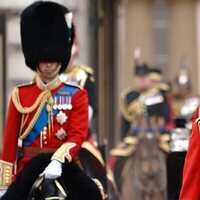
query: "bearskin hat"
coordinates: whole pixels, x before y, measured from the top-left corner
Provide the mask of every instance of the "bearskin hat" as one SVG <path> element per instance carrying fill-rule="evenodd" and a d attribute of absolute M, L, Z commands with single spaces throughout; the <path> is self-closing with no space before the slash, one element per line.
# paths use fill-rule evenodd
<path fill-rule="evenodd" d="M 48 1 L 37 1 L 32 4 L 23 10 L 21 14 L 21 23 L 20 21 L 21 34 L 22 50 L 24 54 L 26 65 L 35 71 L 39 62 L 43 61 L 54 62 L 52 61 L 61 63 L 60 73 L 65 70 L 69 62 L 71 55 L 71 50 L 74 38 L 74 26 L 69 27 L 67 24 L 66 17 L 69 12 L 67 8 L 57 3 Z"/>

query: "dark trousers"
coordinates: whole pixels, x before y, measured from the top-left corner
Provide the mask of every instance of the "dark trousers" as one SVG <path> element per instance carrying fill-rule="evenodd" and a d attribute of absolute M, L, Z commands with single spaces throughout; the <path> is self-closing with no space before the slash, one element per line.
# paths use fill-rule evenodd
<path fill-rule="evenodd" d="M 168 200 L 178 200 L 181 188 L 182 182 L 182 176 L 184 164 L 185 156 L 186 156 L 186 152 L 172 152 L 168 154 L 167 161 L 167 192 Z"/>

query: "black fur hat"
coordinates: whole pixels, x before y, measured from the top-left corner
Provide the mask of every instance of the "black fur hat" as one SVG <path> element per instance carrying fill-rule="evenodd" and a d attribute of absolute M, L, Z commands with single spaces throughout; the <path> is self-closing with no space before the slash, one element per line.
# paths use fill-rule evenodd
<path fill-rule="evenodd" d="M 25 58 L 26 65 L 35 71 L 39 62 L 44 61 L 52 61 L 61 63 L 60 73 L 65 70 L 69 62 L 71 55 L 71 48 L 73 43 L 74 37 L 74 26 L 68 27 L 66 20 L 66 14 L 70 12 L 67 8 L 57 3 L 48 1 L 38 1 L 25 8 L 21 15 L 21 36 L 22 48 Z"/>

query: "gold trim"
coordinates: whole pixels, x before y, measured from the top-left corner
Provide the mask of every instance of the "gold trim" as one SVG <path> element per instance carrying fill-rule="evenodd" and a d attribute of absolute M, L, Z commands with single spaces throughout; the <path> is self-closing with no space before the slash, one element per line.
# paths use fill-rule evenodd
<path fill-rule="evenodd" d="M 60 78 L 59 80 L 59 76 L 58 76 L 52 81 L 50 83 L 44 84 L 38 74 L 36 74 L 36 83 L 38 87 L 42 90 L 48 90 L 50 91 L 58 87 L 61 83 Z"/>
<path fill-rule="evenodd" d="M 169 90 L 169 85 L 166 83 L 159 83 L 158 87 L 159 87 L 160 90 L 167 91 Z"/>
<path fill-rule="evenodd" d="M 45 104 L 48 102 L 47 106 L 48 105 L 49 105 L 52 100 L 52 97 L 50 91 L 46 90 L 41 93 L 40 94 L 33 105 L 29 107 L 23 107 L 21 104 L 19 96 L 19 89 L 16 87 L 13 92 L 12 95 L 12 99 L 15 106 L 18 111 L 23 114 L 28 114 L 35 110 L 36 110 L 36 112 L 34 116 L 28 126 L 22 134 L 21 133 L 20 139 L 25 139 L 29 134 L 39 117 L 40 114 Z M 49 124 L 50 122 L 50 114 L 52 110 L 47 110 L 49 114 Z M 24 120 L 23 119 L 22 122 L 22 126 L 19 128 L 22 130 L 24 124 Z M 24 119 L 24 117 L 22 118 Z"/>
<path fill-rule="evenodd" d="M 160 82 L 161 80 L 162 82 L 162 76 L 159 74 L 155 72 L 151 72 L 149 75 L 150 79 L 156 81 Z"/>
<path fill-rule="evenodd" d="M 23 107 L 21 104 L 19 96 L 19 88 L 15 87 L 12 93 L 12 99 L 15 106 L 18 111 L 23 114 L 27 114 L 33 112 L 45 98 L 47 98 L 51 97 L 51 93 L 48 91 L 44 91 L 41 93 L 40 94 L 33 105 L 29 107 Z"/>
<path fill-rule="evenodd" d="M 132 136 L 128 136 L 124 138 L 124 141 L 125 143 L 134 145 L 138 144 L 138 140 L 137 137 Z"/>
<path fill-rule="evenodd" d="M 66 78 L 66 82 L 69 83 L 74 83 L 74 81 L 76 85 L 76 83 L 82 87 L 84 87 L 87 80 L 90 76 L 87 70 L 80 66 L 78 65 L 80 64 L 76 64 L 69 68 L 71 69 L 66 72 L 68 73 L 65 73 Z"/>
<path fill-rule="evenodd" d="M 133 116 L 130 115 L 128 109 L 127 110 L 128 105 L 126 97 L 128 93 L 132 91 L 133 90 L 135 89 L 133 88 L 127 88 L 123 90 L 120 96 L 119 100 L 119 104 L 121 112 L 123 116 L 127 121 L 132 122 L 133 120 Z"/>
<path fill-rule="evenodd" d="M 81 64 L 76 63 L 76 64 L 73 65 L 73 68 L 79 68 L 83 70 L 89 74 L 94 75 L 94 70 L 89 66 L 88 66 Z"/>
<path fill-rule="evenodd" d="M 35 81 L 29 81 L 31 82 L 23 83 L 16 86 L 18 87 L 22 87 L 29 86 L 35 83 Z"/>
<path fill-rule="evenodd" d="M 168 134 L 164 134 L 160 136 L 160 143 L 159 144 L 160 148 L 166 152 L 169 152 L 170 150 L 169 143 L 170 139 L 170 135 Z"/>
<path fill-rule="evenodd" d="M 64 197 L 67 197 L 67 195 L 65 191 L 61 185 L 58 181 L 59 180 L 55 180 L 55 183 L 58 188 Z M 64 199 L 64 198 L 63 197 L 63 199 Z"/>
<path fill-rule="evenodd" d="M 163 134 L 160 136 L 160 140 L 164 142 L 169 142 L 170 138 L 170 135 L 166 133 L 167 134 Z"/>
<path fill-rule="evenodd" d="M 90 142 L 85 141 L 82 145 L 82 149 L 83 148 L 87 150 L 91 153 L 98 159 L 102 166 L 105 166 L 105 163 L 100 152 L 89 143 Z"/>
<path fill-rule="evenodd" d="M 130 88 L 126 89 L 121 93 L 120 98 L 120 109 L 122 114 L 127 121 L 132 122 L 138 117 L 139 117 L 143 114 L 145 107 L 143 102 L 148 98 L 156 94 L 160 91 L 160 88 L 158 88 L 162 85 L 158 85 L 152 87 L 146 91 L 139 94 L 140 95 L 129 104 L 127 102 L 127 98 L 126 98 L 129 92 L 133 91 L 133 87 L 132 89 Z M 142 97 L 143 100 L 142 101 L 140 97 Z"/>
<path fill-rule="evenodd" d="M 70 150 L 77 145 L 75 143 L 71 143 L 69 142 L 67 143 L 66 143 L 62 145 L 61 144 L 61 148 L 60 146 L 53 155 L 51 159 L 53 160 L 57 160 L 63 163 L 65 162 L 65 158 L 69 161 L 67 162 L 71 162 L 72 158 L 70 154 Z"/>
<path fill-rule="evenodd" d="M 12 180 L 12 174 L 13 168 L 13 164 L 2 160 L 0 160 L 0 189 L 7 189 L 10 184 L 11 184 Z"/>
<path fill-rule="evenodd" d="M 134 145 L 130 145 L 126 147 L 121 147 L 123 148 L 119 147 L 115 148 L 110 151 L 110 155 L 115 156 L 120 156 L 125 157 L 129 156 L 136 151 L 136 146 Z"/>
<path fill-rule="evenodd" d="M 107 172 L 106 176 L 108 180 L 112 183 L 113 188 L 117 195 L 119 193 L 118 190 L 115 179 L 114 174 L 112 170 L 108 168 L 107 171 Z"/>
<path fill-rule="evenodd" d="M 161 149 L 165 151 L 166 152 L 170 152 L 170 149 L 168 144 L 164 143 L 160 143 L 159 145 Z"/>
<path fill-rule="evenodd" d="M 95 183 L 99 189 L 101 194 L 102 200 L 104 200 L 108 197 L 107 196 L 105 192 L 102 184 L 98 179 L 94 178 L 92 178 L 92 179 Z"/>

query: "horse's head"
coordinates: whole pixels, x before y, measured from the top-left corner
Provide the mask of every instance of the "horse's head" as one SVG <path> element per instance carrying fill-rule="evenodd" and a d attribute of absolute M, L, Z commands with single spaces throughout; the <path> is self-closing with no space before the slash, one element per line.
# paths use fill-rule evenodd
<path fill-rule="evenodd" d="M 159 183 L 164 163 L 164 160 L 162 156 L 159 144 L 160 144 L 160 130 L 162 130 L 162 122 L 155 118 L 151 118 L 147 124 L 143 123 L 145 122 L 141 123 L 146 125 L 139 129 L 141 130 L 137 133 L 138 140 L 138 144 L 137 149 L 135 154 L 134 165 L 134 176 L 137 176 L 138 185 L 142 186 L 146 189 L 145 190 L 149 192 L 155 190 L 155 187 L 160 187 Z"/>
<path fill-rule="evenodd" d="M 157 175 L 159 172 L 160 165 L 159 160 L 159 136 L 157 132 L 148 131 L 146 132 L 140 132 L 138 136 L 138 145 L 136 153 L 136 158 L 138 161 L 140 167 L 141 173 L 141 174 L 145 175 L 143 177 L 150 179 Z"/>

